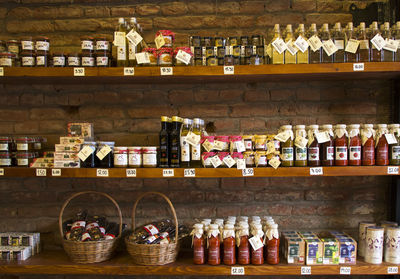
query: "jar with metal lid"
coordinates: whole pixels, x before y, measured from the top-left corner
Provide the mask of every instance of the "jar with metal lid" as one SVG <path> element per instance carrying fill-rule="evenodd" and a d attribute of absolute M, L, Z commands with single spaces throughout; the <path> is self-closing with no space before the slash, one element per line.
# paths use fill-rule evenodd
<path fill-rule="evenodd" d="M 158 64 L 158 56 L 157 49 L 155 48 L 146 48 L 142 51 L 148 53 L 150 63 L 148 64 L 143 64 L 141 65 L 150 66 L 157 66 Z"/>
<path fill-rule="evenodd" d="M 219 47 L 224 47 L 225 45 L 225 39 L 222 37 L 215 37 L 214 40 L 214 46 Z"/>
<path fill-rule="evenodd" d="M 65 57 L 63 53 L 54 53 L 53 56 L 53 67 L 65 67 Z"/>
<path fill-rule="evenodd" d="M 31 50 L 23 50 L 20 55 L 21 57 L 21 66 L 24 67 L 34 67 L 35 65 L 36 60 L 35 53 Z"/>
<path fill-rule="evenodd" d="M 35 44 L 37 52 L 38 51 L 43 51 L 48 52 L 50 48 L 50 41 L 48 37 L 45 37 L 41 36 L 36 38 L 36 44 Z"/>
<path fill-rule="evenodd" d="M 165 42 L 164 47 L 172 47 L 173 43 L 175 39 L 175 33 L 169 30 L 160 30 L 156 33 L 156 37 L 158 37 L 161 33 L 163 37 Z"/>
<path fill-rule="evenodd" d="M 251 38 L 251 44 L 254 46 L 259 46 L 263 44 L 262 39 L 263 38 L 259 35 L 252 35 Z"/>
<path fill-rule="evenodd" d="M 218 58 L 215 56 L 211 56 L 207 58 L 207 66 L 218 66 Z"/>
<path fill-rule="evenodd" d="M 217 50 L 217 57 L 220 58 L 224 58 L 225 56 L 225 47 L 218 47 Z"/>
<path fill-rule="evenodd" d="M 202 46 L 205 47 L 212 47 L 213 45 L 213 38 L 211 37 L 203 37 L 202 40 Z"/>
<path fill-rule="evenodd" d="M 8 41 L 7 42 L 7 51 L 11 53 L 14 53 L 18 59 L 18 56 L 20 52 L 20 42 L 17 40 L 10 40 Z"/>
<path fill-rule="evenodd" d="M 230 51 L 233 56 L 237 56 L 240 57 L 241 55 L 241 47 L 239 46 L 233 46 L 231 50 Z"/>
<path fill-rule="evenodd" d="M 201 47 L 201 37 L 199 36 L 191 36 L 190 39 L 189 44 L 190 42 L 190 46 L 197 47 Z"/>
<path fill-rule="evenodd" d="M 194 66 L 203 66 L 203 59 L 201 58 L 195 58 L 194 61 Z"/>
<path fill-rule="evenodd" d="M 83 36 L 79 39 L 81 39 L 81 49 L 82 51 L 86 51 L 93 52 L 94 48 L 94 38 L 91 36 L 89 36 L 85 35 L 87 36 Z"/>
<path fill-rule="evenodd" d="M 67 64 L 70 67 L 79 67 L 81 64 L 81 59 L 79 54 L 77 53 L 70 53 L 69 55 L 68 53 Z"/>
<path fill-rule="evenodd" d="M 12 166 L 11 153 L 7 152 L 3 152 L 5 151 L 1 152 L 0 153 L 0 166 L 3 167 L 8 167 Z"/>
<path fill-rule="evenodd" d="M 0 67 L 11 67 L 15 66 L 15 54 L 8 52 L 2 52 L 4 53 L 0 53 Z"/>
<path fill-rule="evenodd" d="M 157 147 L 142 147 L 143 157 L 143 167 L 148 168 L 153 168 L 157 167 Z"/>
<path fill-rule="evenodd" d="M 100 34 L 95 37 L 96 45 L 95 49 L 98 51 L 103 51 L 110 52 L 111 48 L 110 47 L 110 42 L 107 35 L 101 34 Z"/>
<path fill-rule="evenodd" d="M 142 147 L 128 147 L 128 166 L 131 167 L 139 168 L 142 167 Z"/>
<path fill-rule="evenodd" d="M 36 53 L 36 66 L 39 67 L 48 67 L 49 62 L 49 58 L 50 56 L 47 51 L 42 51 L 37 50 Z"/>
<path fill-rule="evenodd" d="M 240 45 L 242 46 L 246 46 L 250 45 L 249 38 L 249 36 L 241 36 L 240 39 Z"/>
<path fill-rule="evenodd" d="M 228 45 L 231 46 L 238 46 L 238 38 L 236 37 L 228 37 Z"/>
<path fill-rule="evenodd" d="M 173 50 L 172 48 L 165 47 L 158 49 L 158 65 L 163 65 L 172 66 L 172 62 Z"/>
<path fill-rule="evenodd" d="M 7 51 L 6 42 L 2 40 L 0 40 L 0 53 L 5 52 Z"/>
<path fill-rule="evenodd" d="M 15 156 L 16 160 L 16 166 L 21 167 L 29 167 L 30 165 L 33 161 L 33 154 L 29 152 L 17 152 Z"/>
<path fill-rule="evenodd" d="M 12 151 L 12 139 L 11 137 L 3 136 L 1 137 L 0 138 L 0 151 Z"/>
<path fill-rule="evenodd" d="M 177 47 L 174 51 L 174 62 L 175 66 L 188 66 L 193 64 L 193 54 L 190 48 L 191 47 Z M 187 64 L 182 61 L 178 59 L 177 58 L 177 54 L 180 52 L 178 51 L 182 51 L 190 55 L 191 56 L 190 60 L 191 61 Z"/>
<path fill-rule="evenodd" d="M 26 50 L 30 51 L 34 51 L 35 50 L 35 46 L 33 38 L 30 36 L 26 37 L 21 38 L 21 47 L 22 51 Z"/>
<path fill-rule="evenodd" d="M 29 137 L 17 137 L 15 138 L 16 146 L 16 150 L 19 151 L 32 151 L 33 149 L 33 144 Z"/>
<path fill-rule="evenodd" d="M 109 67 L 110 65 L 109 53 L 107 51 L 103 50 L 99 50 L 97 51 L 96 52 L 96 66 L 99 67 Z"/>
<path fill-rule="evenodd" d="M 211 47 L 206 47 L 205 54 L 206 58 L 210 57 L 215 56 L 214 49 L 214 47 L 209 46 Z"/>
<path fill-rule="evenodd" d="M 235 65 L 240 65 L 240 56 L 233 56 L 234 64 Z"/>
<path fill-rule="evenodd" d="M 211 160 L 211 158 L 215 156 L 216 155 L 218 154 L 215 152 L 203 152 L 201 158 L 202 156 L 202 162 L 204 167 L 207 168 L 212 168 L 213 166 Z"/>
<path fill-rule="evenodd" d="M 97 143 L 96 158 L 97 161 L 96 164 L 99 167 L 112 168 L 113 166 L 113 158 L 114 160 L 113 151 L 115 143 L 116 142 L 109 142 L 101 141 Z"/>
<path fill-rule="evenodd" d="M 83 51 L 82 50 L 81 59 L 81 65 L 84 67 L 94 67 L 95 65 L 95 55 L 91 52 L 87 50 Z"/>
<path fill-rule="evenodd" d="M 83 168 L 95 168 L 96 166 L 95 154 L 96 150 L 96 142 L 87 142 L 85 141 L 83 145 L 82 143 L 81 149 L 80 151 L 81 155 L 78 155 L 80 159 L 80 166 Z"/>
<path fill-rule="evenodd" d="M 234 60 L 233 55 L 225 55 L 224 60 L 224 65 L 229 66 L 233 66 L 234 64 Z"/>
<path fill-rule="evenodd" d="M 128 165 L 128 147 L 114 147 L 114 167 L 121 168 L 126 168 Z"/>
<path fill-rule="evenodd" d="M 218 58 L 218 66 L 224 66 L 224 58 Z"/>
<path fill-rule="evenodd" d="M 252 151 L 248 151 L 243 153 L 246 164 L 246 167 L 250 168 L 255 167 L 255 153 Z"/>

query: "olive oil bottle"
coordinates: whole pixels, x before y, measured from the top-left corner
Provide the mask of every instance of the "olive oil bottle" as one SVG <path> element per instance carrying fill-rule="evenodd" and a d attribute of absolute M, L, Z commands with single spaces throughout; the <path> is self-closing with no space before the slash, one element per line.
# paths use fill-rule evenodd
<path fill-rule="evenodd" d="M 180 136 L 181 159 L 180 163 L 181 167 L 190 167 L 190 159 L 191 155 L 190 150 L 190 146 L 188 142 L 187 144 L 186 138 L 191 128 L 192 122 L 190 119 L 186 118 L 183 121 L 183 123 Z"/>
<path fill-rule="evenodd" d="M 272 45 L 272 64 L 284 64 L 284 53 L 283 51 L 280 55 L 279 53 Z M 274 36 L 271 42 L 271 43 L 275 41 L 276 39 L 281 38 L 280 27 L 280 25 L 279 24 L 275 24 L 274 31 Z"/>
<path fill-rule="evenodd" d="M 191 145 L 191 161 L 190 166 L 196 168 L 198 168 L 202 166 L 201 159 L 201 146 L 200 142 L 196 145 Z M 197 118 L 196 117 L 193 121 L 193 125 L 192 132 L 195 134 L 200 136 L 201 138 L 201 119 Z"/>
<path fill-rule="evenodd" d="M 294 39 L 293 35 L 292 26 L 291 24 L 288 24 L 286 28 L 286 32 L 285 43 L 287 44 L 291 44 L 292 47 L 295 48 L 294 43 Z M 296 64 L 296 53 L 295 55 L 291 54 L 289 50 L 287 49 L 285 52 L 285 64 Z"/>
<path fill-rule="evenodd" d="M 169 142 L 169 118 L 166 116 L 162 116 L 161 119 L 161 129 L 159 134 L 160 148 L 160 152 L 159 167 L 166 168 L 164 167 L 169 167 L 169 149 L 170 151 Z"/>
<path fill-rule="evenodd" d="M 118 26 L 117 31 L 122 33 L 124 37 L 123 43 L 120 45 L 116 47 L 117 55 L 117 66 L 119 67 L 123 67 L 128 66 L 127 53 L 127 45 L 125 35 L 126 37 L 127 29 L 126 24 L 124 18 L 119 18 L 119 22 Z"/>
<path fill-rule="evenodd" d="M 303 53 L 300 49 L 297 53 L 297 64 L 308 64 L 309 62 L 309 54 L 310 52 L 308 47 L 307 50 Z M 301 36 L 304 40 L 308 40 L 307 39 L 305 35 L 305 31 L 304 24 L 299 24 L 297 31 L 298 36 L 297 37 Z"/>

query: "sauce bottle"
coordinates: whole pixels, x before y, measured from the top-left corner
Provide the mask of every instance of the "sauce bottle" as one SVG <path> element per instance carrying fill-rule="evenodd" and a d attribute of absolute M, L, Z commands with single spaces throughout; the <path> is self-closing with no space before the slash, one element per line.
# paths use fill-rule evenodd
<path fill-rule="evenodd" d="M 182 130 L 180 136 L 181 159 L 180 163 L 181 167 L 189 167 L 190 165 L 190 147 L 189 143 L 186 142 L 186 138 L 191 128 L 192 122 L 190 119 L 186 118 L 183 121 Z"/>
<path fill-rule="evenodd" d="M 294 164 L 294 154 L 293 141 L 294 137 L 293 135 L 292 126 L 290 125 L 285 125 L 281 127 L 280 132 L 283 133 L 289 134 L 289 137 L 286 142 L 281 142 L 282 166 L 285 167 L 292 167 Z"/>
<path fill-rule="evenodd" d="M 386 139 L 385 134 L 388 133 L 387 126 L 386 124 L 378 124 L 377 127 L 378 127 L 375 139 L 375 147 L 376 161 L 376 165 L 379 165 L 384 166 L 389 164 L 389 148 L 388 143 Z"/>
<path fill-rule="evenodd" d="M 193 263 L 196 264 L 204 264 L 205 262 L 205 244 L 204 233 L 203 224 L 194 224 L 194 228 L 191 234 L 192 236 L 193 257 Z"/>
<path fill-rule="evenodd" d="M 400 124 L 392 124 L 390 125 L 389 126 L 389 130 L 390 134 L 393 134 L 397 141 L 397 143 L 396 144 L 392 144 L 389 146 L 390 150 L 389 157 L 390 161 L 390 165 L 400 165 L 400 141 Z"/>
<path fill-rule="evenodd" d="M 349 22 L 346 29 L 345 36 L 346 34 L 345 45 L 345 49 L 347 45 L 350 39 L 356 39 L 356 35 L 354 31 L 353 22 Z M 351 63 L 359 62 L 358 61 L 359 57 L 359 52 L 360 46 L 359 46 L 356 52 L 357 53 L 345 52 L 345 61 Z"/>
<path fill-rule="evenodd" d="M 294 40 L 292 26 L 291 24 L 288 24 L 286 28 L 286 32 L 285 43 L 288 44 L 292 44 L 290 45 L 294 48 L 296 48 L 294 45 Z M 285 53 L 285 64 L 296 64 L 296 54 L 294 55 L 289 52 L 289 50 L 286 50 Z"/>
<path fill-rule="evenodd" d="M 394 29 L 394 39 L 400 43 L 400 26 L 400 21 L 398 21 L 395 26 Z M 400 62 L 400 44 L 399 45 L 397 50 L 394 54 L 394 61 L 399 62 Z"/>
<path fill-rule="evenodd" d="M 341 63 L 345 62 L 345 34 L 342 29 L 341 27 L 341 23 L 337 22 L 334 27 L 332 37 L 334 43 L 338 50 L 333 54 L 333 62 L 337 63 Z"/>
<path fill-rule="evenodd" d="M 302 167 L 307 166 L 307 145 L 304 147 L 299 146 L 301 145 L 296 145 L 295 150 L 295 166 L 298 167 Z M 295 128 L 295 142 L 300 140 L 298 139 L 302 138 L 305 139 L 307 138 L 307 134 L 305 129 L 305 125 L 296 125 Z"/>
<path fill-rule="evenodd" d="M 357 38 L 359 40 L 360 44 L 358 52 L 359 52 L 359 62 L 369 62 L 370 60 L 370 43 L 367 34 L 365 24 L 364 22 L 361 22 L 359 26 L 359 30 Z"/>
<path fill-rule="evenodd" d="M 191 149 L 191 161 L 190 166 L 193 167 L 197 168 L 201 167 L 201 146 L 200 141 L 198 144 L 194 146 L 192 144 Z M 196 117 L 193 121 L 193 125 L 192 132 L 195 134 L 200 136 L 201 138 L 201 119 L 197 118 Z"/>
<path fill-rule="evenodd" d="M 127 40 L 125 37 L 125 36 L 127 32 L 126 23 L 124 19 L 125 18 L 119 18 L 118 22 L 118 26 L 116 31 L 123 33 L 123 35 L 124 39 L 122 44 L 116 47 L 117 57 L 117 67 L 123 67 L 128 66 L 127 53 Z"/>
<path fill-rule="evenodd" d="M 284 64 L 284 52 L 283 52 L 280 54 L 271 44 L 272 50 L 272 64 Z M 274 29 L 274 36 L 271 42 L 271 43 L 275 41 L 276 39 L 281 38 L 280 27 L 280 25 L 279 24 L 275 24 Z"/>
<path fill-rule="evenodd" d="M 334 130 L 335 136 L 335 165 L 338 166 L 347 166 L 348 164 L 348 134 L 346 130 L 346 125 L 344 124 L 337 124 L 335 127 L 335 132 Z"/>
<path fill-rule="evenodd" d="M 328 124 L 326 124 L 322 126 L 322 130 L 323 132 L 327 132 L 329 134 L 330 140 L 327 142 L 322 143 L 321 148 L 321 155 L 322 165 L 325 166 L 333 166 L 334 164 L 334 148 L 335 150 L 334 143 L 334 134 L 332 129 L 332 125 Z"/>
<path fill-rule="evenodd" d="M 361 144 L 360 129 L 360 125 L 358 124 L 351 124 L 353 125 L 349 125 L 349 165 L 354 166 L 360 166 L 362 162 L 361 157 Z"/>
<path fill-rule="evenodd" d="M 218 265 L 221 263 L 220 252 L 220 235 L 219 228 L 217 224 L 210 224 L 209 227 L 207 234 L 208 236 L 207 240 L 208 252 L 208 264 L 213 265 Z"/>
<path fill-rule="evenodd" d="M 318 131 L 319 126 L 317 125 L 310 125 L 309 124 L 307 133 L 308 137 L 308 166 L 315 167 L 319 166 L 321 165 L 320 156 L 320 145 L 317 140 L 315 136 L 315 134 L 319 132 Z"/>
<path fill-rule="evenodd" d="M 159 134 L 160 146 L 160 152 L 159 167 L 169 167 L 169 149 L 170 151 L 169 142 L 170 144 L 169 137 L 169 127 L 168 129 L 169 118 L 166 116 L 162 116 L 161 119 L 161 129 Z"/>
<path fill-rule="evenodd" d="M 375 165 L 375 142 L 374 138 L 375 136 L 375 132 L 373 128 L 373 124 L 364 124 L 361 130 L 362 150 L 362 165 L 365 166 L 370 166 Z"/>
<path fill-rule="evenodd" d="M 270 264 L 274 265 L 279 264 L 279 250 L 280 242 L 278 229 L 278 225 L 276 224 L 272 224 L 267 230 L 265 240 L 267 248 L 267 254 L 266 259 L 267 257 L 267 263 Z"/>
<path fill-rule="evenodd" d="M 251 250 L 251 263 L 254 265 L 260 265 L 264 264 L 264 252 L 263 254 L 264 247 L 262 247 L 256 250 L 252 249 Z M 264 232 L 263 232 L 261 223 L 258 223 L 253 225 L 252 236 L 260 239 L 261 243 L 264 243 L 264 238 L 263 240 L 264 234 Z"/>
<path fill-rule="evenodd" d="M 386 41 L 393 39 L 390 28 L 390 24 L 389 22 L 385 22 L 384 25 L 382 36 Z M 382 49 L 382 61 L 387 62 L 393 62 L 394 60 L 394 52 L 393 52 L 389 50 Z"/>
<path fill-rule="evenodd" d="M 331 38 L 331 36 L 329 30 L 329 25 L 326 23 L 324 23 L 322 27 L 320 32 L 320 36 L 322 43 L 323 43 L 330 40 Z M 324 63 L 332 63 L 334 60 L 334 54 L 330 56 L 322 49 L 321 52 L 322 52 L 321 57 L 321 62 Z"/>
<path fill-rule="evenodd" d="M 382 51 L 378 50 L 370 41 L 370 61 L 373 62 L 380 62 L 382 59 Z M 376 21 L 374 21 L 371 25 L 371 31 L 369 39 L 370 40 L 376 36 L 374 35 L 380 34 L 380 32 L 378 28 L 378 25 Z"/>
<path fill-rule="evenodd" d="M 169 162 L 170 160 L 169 166 L 175 168 L 180 168 L 181 150 L 180 137 L 181 127 L 183 120 L 183 119 L 177 116 L 173 116 L 172 119 L 172 127 L 169 136 L 170 158 Z"/>
<path fill-rule="evenodd" d="M 248 223 L 244 222 L 240 222 L 238 231 L 236 233 L 236 244 L 238 247 L 238 264 L 240 264 L 245 265 L 250 264 L 250 247 L 248 239 L 249 239 L 249 227 Z"/>
<path fill-rule="evenodd" d="M 236 263 L 236 249 L 234 225 L 230 223 L 226 223 L 224 227 L 223 234 L 223 263 L 226 265 L 235 265 Z"/>

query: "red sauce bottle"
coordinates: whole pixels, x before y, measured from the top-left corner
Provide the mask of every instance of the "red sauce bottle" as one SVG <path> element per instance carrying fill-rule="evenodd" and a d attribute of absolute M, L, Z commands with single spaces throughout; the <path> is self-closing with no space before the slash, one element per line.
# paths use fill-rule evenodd
<path fill-rule="evenodd" d="M 362 149 L 362 165 L 365 166 L 371 166 L 375 165 L 375 144 L 374 135 L 373 124 L 365 124 L 364 123 L 362 131 L 361 129 Z"/>
<path fill-rule="evenodd" d="M 312 167 L 316 167 L 321 165 L 320 156 L 320 145 L 317 140 L 315 136 L 315 134 L 319 132 L 318 131 L 319 126 L 317 125 L 312 125 L 308 126 L 308 166 Z"/>
<path fill-rule="evenodd" d="M 211 224 L 209 225 L 208 238 L 208 264 L 213 265 L 218 265 L 221 263 L 220 252 L 220 239 L 219 228 L 217 224 Z"/>
<path fill-rule="evenodd" d="M 262 247 L 256 250 L 252 249 L 251 250 L 251 263 L 254 265 L 260 265 L 264 264 L 264 252 L 263 254 L 264 247 Z M 254 228 L 252 233 L 253 237 L 259 237 L 262 244 L 263 242 L 264 244 L 264 240 L 263 238 L 264 234 L 262 229 L 262 225 L 260 224 L 256 224 L 255 223 Z"/>
<path fill-rule="evenodd" d="M 354 166 L 360 166 L 361 164 L 361 144 L 360 129 L 359 131 L 360 125 L 358 124 L 351 124 L 353 125 L 349 125 L 350 130 L 349 131 L 349 139 L 350 137 L 349 144 L 349 165 Z"/>
<path fill-rule="evenodd" d="M 387 126 L 386 124 L 378 124 L 378 129 L 376 135 L 375 143 L 376 147 L 375 154 L 376 152 L 376 165 L 378 165 L 385 166 L 389 164 L 389 146 L 384 134 L 388 133 Z"/>
<path fill-rule="evenodd" d="M 267 261 L 267 263 L 270 264 L 274 265 L 279 264 L 279 246 L 280 242 L 278 229 L 278 225 L 276 224 L 272 224 L 270 228 L 267 230 L 266 235 L 267 257 L 266 255 Z"/>
<path fill-rule="evenodd" d="M 250 264 L 250 247 L 248 239 L 249 239 L 249 227 L 247 223 L 240 223 L 240 227 L 236 234 L 238 249 L 238 264 L 245 265 Z"/>
<path fill-rule="evenodd" d="M 193 263 L 196 264 L 204 264 L 205 262 L 205 242 L 204 235 L 203 224 L 194 224 L 194 229 L 192 233 L 193 237 L 192 243 L 193 249 Z"/>
<path fill-rule="evenodd" d="M 333 166 L 334 164 L 334 142 L 333 137 L 334 139 L 334 134 L 332 129 L 332 125 L 328 124 L 322 126 L 322 131 L 327 132 L 328 132 L 330 136 L 330 140 L 328 142 L 322 143 L 321 149 L 322 149 L 321 153 L 322 165 L 325 166 Z"/>
<path fill-rule="evenodd" d="M 223 263 L 226 265 L 235 265 L 236 263 L 236 244 L 234 226 L 235 225 L 227 223 L 229 224 L 225 224 L 223 234 Z"/>
<path fill-rule="evenodd" d="M 335 165 L 338 166 L 347 166 L 348 164 L 348 139 L 347 135 L 346 126 L 345 124 L 337 124 L 335 128 Z"/>

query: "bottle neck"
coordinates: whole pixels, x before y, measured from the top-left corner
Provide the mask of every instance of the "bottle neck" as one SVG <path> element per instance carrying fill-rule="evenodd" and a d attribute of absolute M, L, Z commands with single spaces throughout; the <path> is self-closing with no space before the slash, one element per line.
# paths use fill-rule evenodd
<path fill-rule="evenodd" d="M 167 121 L 163 121 L 162 120 L 161 125 L 162 130 L 168 130 L 168 122 Z"/>

